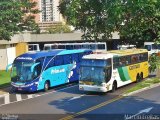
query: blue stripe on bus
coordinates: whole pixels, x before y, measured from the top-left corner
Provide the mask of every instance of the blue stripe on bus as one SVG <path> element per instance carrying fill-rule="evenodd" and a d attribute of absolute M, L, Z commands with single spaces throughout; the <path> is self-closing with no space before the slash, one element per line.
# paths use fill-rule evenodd
<path fill-rule="evenodd" d="M 86 51 L 86 52 L 91 50 L 78 49 L 80 50 L 65 50 L 58 53 L 58 55 L 60 55 L 71 54 L 84 52 Z"/>

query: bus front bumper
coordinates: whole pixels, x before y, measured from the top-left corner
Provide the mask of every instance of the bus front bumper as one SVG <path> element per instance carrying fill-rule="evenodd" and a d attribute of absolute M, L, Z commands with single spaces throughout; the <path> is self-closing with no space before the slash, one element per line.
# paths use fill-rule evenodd
<path fill-rule="evenodd" d="M 22 86 L 18 85 L 11 83 L 13 84 L 11 84 L 13 89 L 17 91 L 28 92 L 33 92 L 37 91 L 37 85 L 34 84 L 29 86 L 25 85 L 27 86 Z"/>
<path fill-rule="evenodd" d="M 95 86 L 85 85 L 79 85 L 79 90 L 87 91 L 100 92 L 107 92 L 108 91 L 106 87 L 99 86 Z"/>

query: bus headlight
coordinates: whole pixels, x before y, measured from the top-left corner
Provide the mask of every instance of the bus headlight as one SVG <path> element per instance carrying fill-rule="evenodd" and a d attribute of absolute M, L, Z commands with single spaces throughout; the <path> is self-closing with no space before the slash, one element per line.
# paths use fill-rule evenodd
<path fill-rule="evenodd" d="M 79 84 L 83 84 L 83 82 L 81 81 L 79 81 Z"/>
<path fill-rule="evenodd" d="M 106 83 L 102 83 L 101 85 L 102 87 L 106 87 Z"/>
<path fill-rule="evenodd" d="M 33 85 L 35 83 L 30 83 L 32 84 L 25 85 L 25 87 L 29 87 Z"/>
<path fill-rule="evenodd" d="M 38 82 L 35 82 L 35 85 L 38 85 Z"/>

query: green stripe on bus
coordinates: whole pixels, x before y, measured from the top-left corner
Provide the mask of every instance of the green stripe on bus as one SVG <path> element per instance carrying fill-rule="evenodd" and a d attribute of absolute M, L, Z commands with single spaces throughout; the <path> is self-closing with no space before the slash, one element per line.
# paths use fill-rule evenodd
<path fill-rule="evenodd" d="M 126 80 L 130 80 L 130 78 L 127 67 L 123 67 L 123 69 Z"/>
<path fill-rule="evenodd" d="M 118 70 L 120 77 L 122 81 L 126 81 L 125 78 L 122 67 L 119 67 Z"/>
<path fill-rule="evenodd" d="M 128 72 L 127 67 L 121 67 L 119 68 L 118 69 L 118 70 L 120 77 L 122 81 L 126 81 L 130 79 Z"/>

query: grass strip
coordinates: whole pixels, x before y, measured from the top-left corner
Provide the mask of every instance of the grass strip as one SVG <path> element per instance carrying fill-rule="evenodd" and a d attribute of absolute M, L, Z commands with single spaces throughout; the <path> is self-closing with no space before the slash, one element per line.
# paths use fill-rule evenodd
<path fill-rule="evenodd" d="M 160 83 L 160 78 L 149 78 L 147 79 L 142 81 L 138 83 L 137 84 L 137 85 L 127 90 L 125 94 L 127 94 L 141 89 L 144 88 L 148 87 L 152 85 Z"/>
<path fill-rule="evenodd" d="M 9 86 L 11 81 L 10 76 L 10 72 L 7 72 L 3 70 L 1 70 L 0 73 L 0 89 L 6 87 L 8 87 Z"/>

